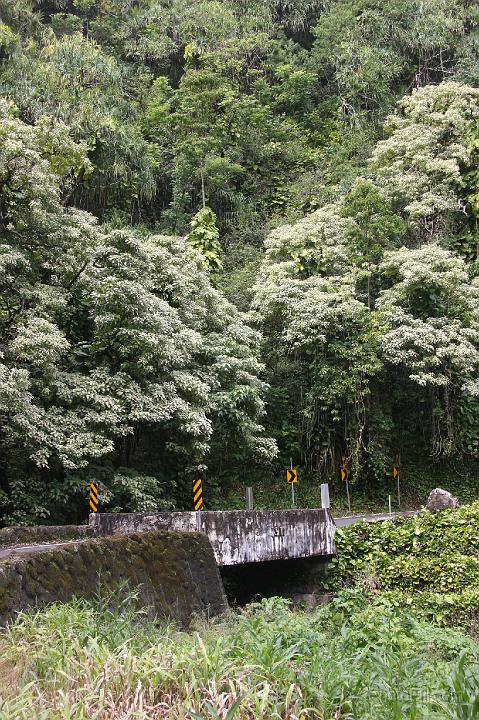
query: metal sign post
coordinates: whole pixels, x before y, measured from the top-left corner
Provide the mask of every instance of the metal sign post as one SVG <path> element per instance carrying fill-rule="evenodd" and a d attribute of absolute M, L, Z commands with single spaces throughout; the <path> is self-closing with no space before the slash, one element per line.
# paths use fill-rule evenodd
<path fill-rule="evenodd" d="M 292 459 L 290 459 L 290 468 L 286 472 L 286 477 L 287 481 L 291 486 L 291 492 L 292 508 L 295 509 L 295 495 L 294 486 L 298 481 L 298 473 L 297 469 L 293 467 Z"/>
<path fill-rule="evenodd" d="M 400 456 L 399 452 L 396 456 L 393 471 L 393 476 L 396 481 L 397 496 L 399 509 L 401 505 L 400 484 Z"/>
<path fill-rule="evenodd" d="M 348 466 L 347 461 L 344 455 L 342 459 L 341 472 L 341 478 L 346 484 L 347 499 L 348 507 L 348 511 L 351 512 L 351 506 L 349 489 L 348 474 Z"/>
<path fill-rule="evenodd" d="M 291 488 L 292 504 L 292 508 L 295 508 L 295 496 L 294 489 L 295 479 L 293 479 L 291 483 Z M 293 470 L 293 466 L 292 459 L 290 459 L 290 467 L 291 471 Z"/>

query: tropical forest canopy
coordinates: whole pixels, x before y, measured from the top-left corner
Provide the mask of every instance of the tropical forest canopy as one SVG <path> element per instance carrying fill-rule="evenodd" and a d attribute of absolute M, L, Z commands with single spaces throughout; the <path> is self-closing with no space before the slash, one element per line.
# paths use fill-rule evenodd
<path fill-rule="evenodd" d="M 224 507 L 228 494 L 254 482 L 269 482 L 291 457 L 311 483 L 335 479 L 343 456 L 347 459 L 351 480 L 359 485 L 382 481 L 397 451 L 407 460 L 474 466 L 479 456 L 479 7 L 465 0 L 0 0 L 0 524 L 79 521 L 87 515 L 86 491 L 91 478 L 100 482 L 102 508 L 116 510 L 191 508 L 191 480 L 201 473 L 208 481 L 209 507 Z"/>

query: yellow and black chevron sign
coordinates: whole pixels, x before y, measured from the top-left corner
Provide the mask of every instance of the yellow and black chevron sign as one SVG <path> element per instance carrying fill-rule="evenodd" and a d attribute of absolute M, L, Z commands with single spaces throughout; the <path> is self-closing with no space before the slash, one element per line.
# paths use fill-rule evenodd
<path fill-rule="evenodd" d="M 193 499 L 194 509 L 197 511 L 201 509 L 203 504 L 203 499 L 202 480 L 198 479 L 193 481 Z"/>
<path fill-rule="evenodd" d="M 99 499 L 99 490 L 98 486 L 93 482 L 90 483 L 89 502 L 90 508 L 92 512 L 97 512 Z"/>
<path fill-rule="evenodd" d="M 395 463 L 393 469 L 393 478 L 396 479 L 398 478 L 400 466 L 400 454 L 397 454 L 395 459 Z"/>
<path fill-rule="evenodd" d="M 294 484 L 298 483 L 298 472 L 296 468 L 287 468 L 286 473 L 286 478 L 288 483 L 293 484 L 294 482 Z"/>

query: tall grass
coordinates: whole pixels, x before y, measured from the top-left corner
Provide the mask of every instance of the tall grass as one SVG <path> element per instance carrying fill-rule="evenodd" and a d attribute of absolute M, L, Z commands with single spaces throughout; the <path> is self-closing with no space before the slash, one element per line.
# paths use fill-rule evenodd
<path fill-rule="evenodd" d="M 103 594 L 91 601 L 77 600 L 68 604 L 56 604 L 41 612 L 21 615 L 0 637 L 0 720 L 91 720 L 208 720 L 282 719 L 363 720 L 473 720 L 479 717 L 479 662 L 475 644 L 460 632 L 432 627 L 392 610 L 362 606 L 355 595 L 342 594 L 334 603 L 311 614 L 291 610 L 286 601 L 274 597 L 215 622 L 197 624 L 190 632 L 182 632 L 171 624 L 149 622 L 135 607 L 132 596 L 118 608 L 116 599 Z"/>

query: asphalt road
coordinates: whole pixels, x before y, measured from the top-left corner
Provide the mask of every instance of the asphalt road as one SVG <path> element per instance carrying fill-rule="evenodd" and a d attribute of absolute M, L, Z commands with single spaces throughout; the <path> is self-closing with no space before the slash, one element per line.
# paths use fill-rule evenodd
<path fill-rule="evenodd" d="M 335 517 L 334 521 L 337 527 L 344 527 L 359 521 L 374 522 L 388 520 L 400 517 L 412 517 L 418 513 L 415 511 L 407 511 L 403 512 L 385 513 L 373 514 L 344 516 L 342 517 Z"/>
<path fill-rule="evenodd" d="M 83 540 L 73 540 L 75 541 L 27 545 L 23 546 L 15 546 L 3 548 L 0 548 L 0 560 L 7 558 L 12 555 L 19 555 L 45 551 L 80 542 Z"/>

